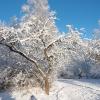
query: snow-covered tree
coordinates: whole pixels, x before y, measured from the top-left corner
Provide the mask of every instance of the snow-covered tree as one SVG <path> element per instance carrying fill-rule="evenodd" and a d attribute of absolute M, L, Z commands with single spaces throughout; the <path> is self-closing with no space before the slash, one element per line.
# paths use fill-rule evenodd
<path fill-rule="evenodd" d="M 2 26 L 0 30 L 0 44 L 9 48 L 10 51 L 14 52 L 15 56 L 17 54 L 23 58 L 21 59 L 26 59 L 27 61 L 32 63 L 31 67 L 29 67 L 33 70 L 33 74 L 35 74 L 36 78 L 39 82 L 39 85 L 41 82 L 39 81 L 43 81 L 42 84 L 44 81 L 44 85 L 46 93 L 49 94 L 49 79 L 52 74 L 54 68 L 52 67 L 55 67 L 51 65 L 50 56 L 48 56 L 48 50 L 53 43 L 55 42 L 58 37 L 58 31 L 55 25 L 55 13 L 51 11 L 50 10 L 49 8 L 46 0 L 40 1 L 42 0 L 29 0 L 27 4 L 23 6 L 22 10 L 23 9 L 24 10 L 25 14 L 21 20 L 21 22 L 16 25 L 18 27 L 10 27 Z M 16 62 L 20 64 L 21 64 L 20 60 L 19 62 Z M 29 11 L 25 11 L 25 10 L 29 9 L 27 10 Z M 34 68 L 31 68 L 32 67 Z"/>
<path fill-rule="evenodd" d="M 95 69 L 96 64 L 92 55 L 94 53 L 92 52 L 96 50 L 93 49 L 97 49 L 95 47 L 91 46 L 91 40 L 83 39 L 81 36 L 82 33 L 77 30 L 77 29 L 72 27 L 71 25 L 67 25 L 69 31 L 68 31 L 67 35 L 61 38 L 58 45 L 57 44 L 58 48 L 60 48 L 62 52 L 62 54 L 64 58 L 63 59 L 60 54 L 60 58 L 64 60 L 61 60 L 61 62 L 59 66 L 61 66 L 61 68 L 60 73 L 62 74 L 57 73 L 60 75 L 58 75 L 59 77 L 68 78 L 87 78 L 92 77 L 90 76 L 94 73 L 93 72 L 91 73 L 92 66 L 93 64 Z M 59 52 L 58 55 L 60 52 L 59 50 Z M 98 48 L 97 50 L 99 50 Z"/>

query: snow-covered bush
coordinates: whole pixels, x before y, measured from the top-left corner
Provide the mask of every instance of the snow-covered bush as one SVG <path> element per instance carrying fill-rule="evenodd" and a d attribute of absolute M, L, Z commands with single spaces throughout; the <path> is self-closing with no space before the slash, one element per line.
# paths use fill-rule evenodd
<path fill-rule="evenodd" d="M 96 40 L 96 42 L 95 44 L 94 40 L 89 40 L 81 38 L 81 34 L 78 30 L 73 28 L 72 26 L 68 25 L 69 31 L 67 34 L 68 35 L 61 38 L 63 39 L 60 39 L 60 43 L 58 44 L 58 48 L 61 48 L 63 53 L 64 59 L 62 60 L 61 61 L 62 64 L 60 64 L 61 68 L 60 73 L 58 70 L 58 77 L 63 78 L 100 78 L 100 74 L 99 73 L 100 69 L 99 65 L 100 67 L 99 58 L 100 53 L 99 50 L 100 52 L 99 45 L 100 47 L 100 42 L 97 42 L 98 41 L 100 40 Z M 94 47 L 93 45 L 94 43 Z M 96 63 L 97 62 L 99 63 Z"/>

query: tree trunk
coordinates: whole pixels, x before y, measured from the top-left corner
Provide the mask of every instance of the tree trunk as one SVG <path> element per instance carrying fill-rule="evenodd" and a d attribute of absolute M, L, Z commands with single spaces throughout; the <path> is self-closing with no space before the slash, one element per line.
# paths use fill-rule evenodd
<path fill-rule="evenodd" d="M 49 95 L 50 87 L 49 81 L 47 75 L 44 80 L 45 80 L 45 91 L 47 95 Z"/>

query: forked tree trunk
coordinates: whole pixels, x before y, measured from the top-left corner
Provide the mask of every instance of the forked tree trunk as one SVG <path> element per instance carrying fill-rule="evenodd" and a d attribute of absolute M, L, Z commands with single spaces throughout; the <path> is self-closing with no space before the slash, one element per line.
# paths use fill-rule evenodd
<path fill-rule="evenodd" d="M 50 85 L 48 77 L 47 76 L 44 78 L 45 84 L 45 91 L 47 95 L 49 95 L 50 87 Z"/>
<path fill-rule="evenodd" d="M 1 40 L 0 43 L 1 44 L 8 47 L 11 51 L 16 53 L 27 59 L 29 61 L 33 63 L 34 63 L 34 64 L 38 70 L 40 74 L 41 74 L 44 79 L 45 83 L 45 91 L 48 96 L 49 94 L 50 88 L 50 84 L 49 79 L 47 74 L 44 78 L 44 76 L 45 74 L 39 66 L 38 66 L 36 61 L 28 57 L 22 52 L 18 50 L 17 50 L 15 46 L 7 43 L 3 43 L 2 41 L 4 40 Z M 49 62 L 49 58 L 46 52 L 46 49 L 44 50 L 45 52 L 44 53 L 46 57 L 48 62 Z M 49 69 L 51 67 L 50 63 L 49 65 Z M 49 72 L 48 71 L 48 73 L 49 73 Z"/>

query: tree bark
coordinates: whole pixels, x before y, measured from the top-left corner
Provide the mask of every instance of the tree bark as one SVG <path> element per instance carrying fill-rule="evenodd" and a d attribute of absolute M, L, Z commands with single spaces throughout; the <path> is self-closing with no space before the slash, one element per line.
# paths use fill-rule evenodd
<path fill-rule="evenodd" d="M 45 91 L 48 96 L 49 94 L 50 88 L 50 84 L 47 76 L 43 79 L 45 80 Z"/>

